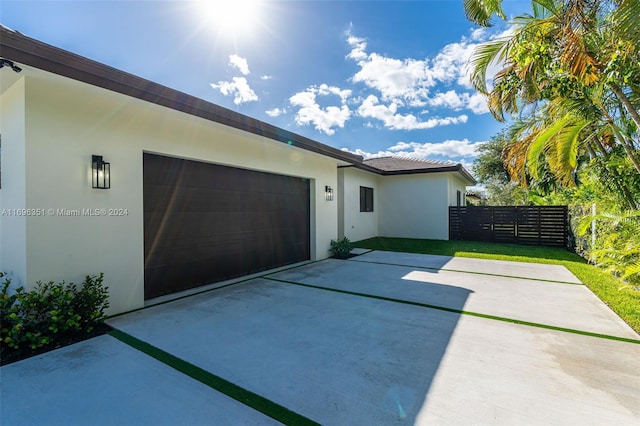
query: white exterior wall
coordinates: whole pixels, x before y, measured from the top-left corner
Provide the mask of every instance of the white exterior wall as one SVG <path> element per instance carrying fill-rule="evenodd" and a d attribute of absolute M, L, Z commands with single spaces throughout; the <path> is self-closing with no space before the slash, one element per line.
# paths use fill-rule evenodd
<path fill-rule="evenodd" d="M 0 207 L 0 271 L 7 273 L 15 286 L 22 286 L 26 284 L 27 268 L 26 258 L 27 248 L 27 217 L 21 214 L 26 206 L 25 188 L 27 171 L 26 166 L 25 140 L 27 128 L 25 124 L 25 78 L 20 78 L 0 96 L 0 132 L 2 139 L 2 151 L 0 168 L 1 172 Z"/>
<path fill-rule="evenodd" d="M 460 191 L 461 197 L 461 206 L 466 206 L 466 182 L 459 178 L 454 174 L 450 174 L 449 183 L 449 206 L 457 206 L 457 191 Z"/>
<path fill-rule="evenodd" d="M 450 173 L 434 173 L 432 174 L 416 174 L 389 176 L 385 176 L 380 180 L 379 215 L 379 235 L 385 237 L 393 237 L 435 239 L 448 240 L 448 211 L 450 191 L 449 178 Z"/>
<path fill-rule="evenodd" d="M 72 80 L 37 71 L 37 77 L 26 78 L 26 126 L 28 130 L 25 159 L 27 170 L 24 188 L 5 189 L 5 155 L 23 142 L 8 131 L 2 135 L 3 155 L 3 207 L 39 208 L 56 212 L 43 217 L 30 217 L 19 219 L 26 224 L 26 253 L 5 259 L 6 237 L 20 231 L 7 232 L 6 221 L 2 222 L 3 254 L 2 267 L 13 271 L 30 286 L 37 280 L 61 280 L 81 282 L 86 274 L 105 273 L 105 283 L 110 289 L 111 314 L 143 306 L 144 269 L 142 152 L 149 152 L 311 179 L 311 260 L 327 258 L 330 239 L 337 238 L 337 202 L 324 200 L 324 185 L 337 186 L 336 160 L 262 137 Z M 90 172 L 91 154 L 102 155 L 111 165 L 111 190 L 91 189 Z M 80 209 L 127 209 L 126 216 L 68 216 L 63 213 Z M 19 110 L 20 97 L 11 98 L 8 91 L 1 100 Z M 19 194 L 26 194 L 26 200 L 20 205 Z M 8 192 L 17 196 L 5 197 Z"/>
<path fill-rule="evenodd" d="M 378 236 L 379 232 L 378 226 L 379 220 L 379 208 L 381 196 L 378 182 L 381 177 L 377 175 L 350 167 L 347 167 L 338 169 L 339 192 L 338 200 L 339 208 L 339 237 L 345 236 L 352 241 L 357 241 Z M 373 193 L 374 207 L 373 212 L 360 212 L 360 186 L 373 188 Z"/>

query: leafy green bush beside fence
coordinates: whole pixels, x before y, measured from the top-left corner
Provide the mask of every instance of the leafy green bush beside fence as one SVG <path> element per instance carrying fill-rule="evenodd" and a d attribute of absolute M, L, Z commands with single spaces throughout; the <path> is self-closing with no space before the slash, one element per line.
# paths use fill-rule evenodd
<path fill-rule="evenodd" d="M 33 350 L 50 346 L 54 347 L 59 343 L 89 333 L 106 318 L 105 311 L 108 307 L 108 288 L 103 285 L 103 274 L 86 276 L 84 283 L 80 287 L 72 283 L 37 282 L 34 290 L 26 292 L 22 286 L 10 295 L 10 282 L 5 273 L 0 272 L 0 280 L 3 280 L 0 290 L 0 339 L 2 343 L 1 352 L 3 356 L 8 352 L 29 349 Z"/>
<path fill-rule="evenodd" d="M 640 284 L 640 210 L 627 210 L 619 213 L 606 212 L 591 216 L 586 215 L 582 217 L 578 227 L 578 235 L 588 235 L 592 224 L 595 224 L 596 232 L 594 236 L 595 246 L 589 248 L 588 253 L 591 261 L 614 276 L 622 279 L 633 285 L 636 290 Z"/>

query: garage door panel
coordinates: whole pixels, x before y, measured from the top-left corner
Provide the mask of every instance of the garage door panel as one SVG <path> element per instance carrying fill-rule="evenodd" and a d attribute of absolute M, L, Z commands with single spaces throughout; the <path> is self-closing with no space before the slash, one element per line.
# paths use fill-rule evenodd
<path fill-rule="evenodd" d="M 276 219 L 263 216 L 248 215 L 240 222 L 242 229 L 231 232 L 229 228 L 225 223 L 229 223 L 227 215 L 214 214 L 206 216 L 213 222 L 204 231 L 201 224 L 191 220 L 191 214 L 177 215 L 177 221 L 183 223 L 183 227 L 166 226 L 158 230 L 155 235 L 150 233 L 147 240 L 154 243 L 156 248 L 150 247 L 147 253 L 150 259 L 158 255 L 158 247 L 167 247 L 171 249 L 168 253 L 193 246 L 197 246 L 209 241 L 223 241 L 231 236 L 242 236 L 256 240 L 266 239 L 281 240 L 291 241 L 291 239 L 299 240 L 300 228 L 294 230 L 290 222 L 280 224 Z"/>
<path fill-rule="evenodd" d="M 309 183 L 307 179 L 278 175 L 149 154 L 144 154 L 145 284 L 145 299 L 298 262 L 310 259 L 310 212 Z"/>
<path fill-rule="evenodd" d="M 212 257 L 186 260 L 182 258 L 180 263 L 174 258 L 170 258 L 172 262 L 153 266 L 146 266 L 145 271 L 145 279 L 153 283 L 153 287 L 145 286 L 145 298 L 147 299 L 176 292 L 176 283 L 181 283 L 180 291 L 194 288 L 214 282 L 235 278 L 289 264 L 278 260 L 281 256 L 280 249 L 268 250 L 260 244 L 255 244 L 253 249 L 248 250 L 243 249 L 240 240 L 225 245 L 226 253 Z M 211 281 L 211 270 L 216 270 L 217 281 Z"/>
<path fill-rule="evenodd" d="M 150 215 L 150 225 L 147 233 L 149 237 L 153 236 L 155 240 L 170 243 L 175 239 L 190 238 L 208 238 L 229 233 L 266 232 L 273 231 L 274 235 L 278 235 L 282 232 L 287 232 L 291 229 L 298 233 L 306 228 L 306 223 L 291 218 L 297 214 L 295 211 L 292 215 L 286 215 L 276 212 L 258 212 L 226 213 L 214 212 L 208 213 L 184 212 L 182 213 L 173 213 L 170 217 L 161 213 Z M 167 226 L 169 218 L 174 223 L 180 226 Z M 230 230 L 229 223 L 236 223 L 236 228 Z"/>
<path fill-rule="evenodd" d="M 298 205 L 301 200 L 291 200 L 291 194 L 273 192 L 259 193 L 235 191 L 226 191 L 218 189 L 185 188 L 181 191 L 177 191 L 173 188 L 165 186 L 153 186 L 147 185 L 149 199 L 156 199 L 161 198 L 167 200 L 167 204 L 154 206 L 157 212 L 163 212 L 170 208 L 179 211 L 206 212 L 218 211 L 223 212 L 262 211 L 281 211 L 283 205 L 294 210 L 301 210 Z"/>
<path fill-rule="evenodd" d="M 240 243 L 241 247 L 235 254 L 242 256 L 258 247 L 266 257 L 270 252 L 278 252 L 278 250 L 307 250 L 306 242 L 299 239 L 298 235 L 286 228 L 281 228 L 279 237 L 268 236 L 263 232 L 248 232 L 219 234 L 214 236 L 206 235 L 190 238 L 176 238 L 169 241 L 158 241 L 155 248 L 149 251 L 145 265 L 152 266 L 168 263 L 181 263 L 185 261 L 211 256 L 212 251 L 216 253 L 226 251 L 233 252 L 233 248 Z"/>

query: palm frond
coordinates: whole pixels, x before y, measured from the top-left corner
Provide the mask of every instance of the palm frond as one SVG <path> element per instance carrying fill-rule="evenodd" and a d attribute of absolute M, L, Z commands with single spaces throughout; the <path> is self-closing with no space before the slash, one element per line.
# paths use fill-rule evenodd
<path fill-rule="evenodd" d="M 508 144 L 503 153 L 503 161 L 509 176 L 521 186 L 525 188 L 528 186 L 527 171 L 527 153 L 532 142 L 540 131 L 536 127 L 531 128 L 527 127 L 527 134 L 524 134 L 524 129 L 526 125 L 522 124 L 523 128 L 519 130 L 514 131 L 514 139 Z"/>
<path fill-rule="evenodd" d="M 463 2 L 466 18 L 482 26 L 488 27 L 492 25 L 490 21 L 493 15 L 496 15 L 503 19 L 507 18 L 501 7 L 502 0 L 464 0 Z"/>
<path fill-rule="evenodd" d="M 640 262 L 635 263 L 624 268 L 623 279 L 627 279 L 632 277 L 633 276 L 638 275 L 639 278 L 640 276 Z"/>
<path fill-rule="evenodd" d="M 545 128 L 532 140 L 527 153 L 527 164 L 531 175 L 535 178 L 539 177 L 540 162 L 541 156 L 548 141 L 558 133 L 562 128 L 566 126 L 566 122 L 567 118 L 565 118 L 557 121 L 551 125 Z"/>
<path fill-rule="evenodd" d="M 640 210 L 626 210 L 620 213 L 616 212 L 602 212 L 595 215 L 587 215 L 582 218 L 578 225 L 577 230 L 578 235 L 581 236 L 585 235 L 593 221 L 601 221 L 609 223 L 615 227 L 624 223 L 635 223 L 640 217 Z"/>
<path fill-rule="evenodd" d="M 470 62 L 472 69 L 471 82 L 477 90 L 484 94 L 488 94 L 487 85 L 487 69 L 493 64 L 498 64 L 506 60 L 508 44 L 511 38 L 507 37 L 502 37 L 479 45 L 475 49 L 471 57 Z"/>
<path fill-rule="evenodd" d="M 620 0 L 618 7 L 613 13 L 612 18 L 614 30 L 623 37 L 636 45 L 640 44 L 640 2 L 637 0 Z"/>
<path fill-rule="evenodd" d="M 569 71 L 572 75 L 579 78 L 587 87 L 597 82 L 600 78 L 597 72 L 598 61 L 594 57 L 590 55 L 586 48 L 583 34 L 579 34 L 568 26 L 563 35 L 564 49 L 562 53 L 561 60 L 566 64 Z"/>
<path fill-rule="evenodd" d="M 558 10 L 558 6 L 556 0 L 532 0 L 532 6 L 534 13 L 535 18 L 543 18 L 549 16 L 557 16 L 559 11 Z"/>
<path fill-rule="evenodd" d="M 580 143 L 580 136 L 584 128 L 590 123 L 582 119 L 575 124 L 564 126 L 555 136 L 550 150 L 553 154 L 549 157 L 549 162 L 553 173 L 560 181 L 560 183 L 566 186 L 571 186 L 575 185 L 573 172 L 576 170 Z"/>

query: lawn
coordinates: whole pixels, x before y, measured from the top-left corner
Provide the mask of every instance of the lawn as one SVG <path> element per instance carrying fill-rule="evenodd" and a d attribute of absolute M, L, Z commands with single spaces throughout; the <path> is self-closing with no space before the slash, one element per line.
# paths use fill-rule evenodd
<path fill-rule="evenodd" d="M 582 258 L 575 254 L 560 248 L 543 247 L 468 241 L 452 241 L 378 237 L 355 242 L 355 247 L 380 250 L 430 254 L 539 263 L 564 265 L 594 293 L 636 331 L 640 335 L 640 291 L 627 286 L 620 280 L 594 266 L 589 264 Z"/>

